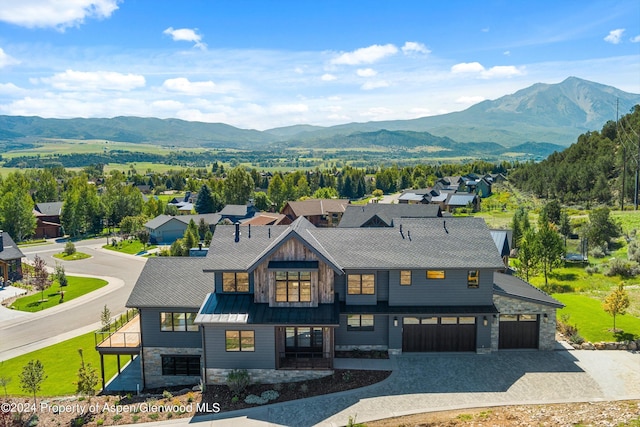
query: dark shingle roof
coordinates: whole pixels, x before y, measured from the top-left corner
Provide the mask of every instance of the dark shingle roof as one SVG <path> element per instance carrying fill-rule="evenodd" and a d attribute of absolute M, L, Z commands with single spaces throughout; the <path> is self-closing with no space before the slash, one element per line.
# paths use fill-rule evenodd
<path fill-rule="evenodd" d="M 334 303 L 328 304 L 318 304 L 318 307 L 311 309 L 307 307 L 271 307 L 266 303 L 254 303 L 252 294 L 217 294 L 211 293 L 207 297 L 196 318 L 195 323 L 229 323 L 286 325 L 290 324 L 301 325 L 339 325 L 339 304 L 337 296 Z"/>
<path fill-rule="evenodd" d="M 495 272 L 494 275 L 494 284 L 493 288 L 495 294 L 511 297 L 560 308 L 564 307 L 564 304 L 553 298 L 544 292 L 517 277 L 503 273 Z"/>
<path fill-rule="evenodd" d="M 375 215 L 391 227 L 393 218 L 429 218 L 442 216 L 439 205 L 421 204 L 394 204 L 371 203 L 364 205 L 348 205 L 346 208 L 338 227 L 361 227 Z"/>
<path fill-rule="evenodd" d="M 36 204 L 35 209 L 43 215 L 48 216 L 57 216 L 61 215 L 61 210 L 64 202 L 43 202 Z"/>
<path fill-rule="evenodd" d="M 393 227 L 369 228 L 315 228 L 301 217 L 289 226 L 252 227 L 250 239 L 242 226 L 239 242 L 234 241 L 234 226 L 218 226 L 207 257 L 208 268 L 218 270 L 246 270 L 262 261 L 288 239 L 295 238 L 301 241 L 314 251 L 335 269 L 359 269 L 444 268 L 503 268 L 503 263 L 485 222 L 482 218 L 424 218 L 420 219 L 404 218 L 396 221 Z M 404 238 L 399 232 L 402 223 Z M 267 236 L 271 229 L 271 239 Z"/>
<path fill-rule="evenodd" d="M 433 218 L 413 219 L 406 218 L 396 221 L 393 228 L 355 228 L 317 229 L 310 231 L 344 269 L 377 269 L 382 267 L 386 269 L 439 268 L 503 268 L 502 261 L 484 220 L 480 218 Z M 402 224 L 403 234 L 399 232 Z"/>
<path fill-rule="evenodd" d="M 302 201 L 291 201 L 287 203 L 290 208 L 296 217 L 305 216 L 325 215 L 330 213 L 343 212 L 345 211 L 345 207 L 349 205 L 350 201 L 347 199 L 310 199 Z"/>
<path fill-rule="evenodd" d="M 212 274 L 203 273 L 203 268 L 206 264 L 205 258 L 186 258 L 159 257 L 148 259 L 129 297 L 126 306 L 139 308 L 152 307 L 172 307 L 199 308 L 207 293 L 214 291 L 214 278 Z"/>
<path fill-rule="evenodd" d="M 220 214 L 216 213 L 211 213 L 209 214 L 181 215 L 175 216 L 164 215 L 160 215 L 151 220 L 144 224 L 144 226 L 150 229 L 156 229 L 174 219 L 183 223 L 188 224 L 192 218 L 197 226 L 199 223 L 201 218 L 205 220 L 209 225 L 214 225 L 218 223 L 221 218 Z"/>
<path fill-rule="evenodd" d="M 10 235 L 6 232 L 2 232 L 3 249 L 0 253 L 0 260 L 6 261 L 15 259 L 19 259 L 25 256 L 24 255 L 13 240 Z"/>

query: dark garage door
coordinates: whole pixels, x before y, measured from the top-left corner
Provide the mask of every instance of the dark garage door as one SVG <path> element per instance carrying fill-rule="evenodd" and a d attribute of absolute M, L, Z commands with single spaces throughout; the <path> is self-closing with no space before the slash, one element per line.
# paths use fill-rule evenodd
<path fill-rule="evenodd" d="M 538 344 L 539 328 L 538 315 L 532 315 L 522 314 L 520 315 L 501 315 L 499 327 L 499 349 L 538 349 Z"/>
<path fill-rule="evenodd" d="M 424 318 L 408 317 L 403 318 L 403 352 L 434 352 L 441 351 L 445 352 L 464 351 L 476 351 L 476 330 L 475 317 L 428 317 Z"/>

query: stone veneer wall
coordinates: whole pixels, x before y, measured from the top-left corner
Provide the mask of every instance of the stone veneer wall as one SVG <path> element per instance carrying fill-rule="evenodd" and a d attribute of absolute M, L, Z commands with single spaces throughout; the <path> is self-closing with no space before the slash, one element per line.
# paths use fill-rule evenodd
<path fill-rule="evenodd" d="M 389 346 L 383 345 L 335 345 L 335 351 L 352 351 L 356 350 L 367 351 L 387 351 Z"/>
<path fill-rule="evenodd" d="M 531 302 L 515 298 L 507 297 L 499 295 L 494 295 L 493 298 L 494 303 L 500 314 L 538 314 L 540 318 L 539 325 L 539 337 L 538 341 L 540 350 L 553 350 L 555 346 L 556 322 L 556 308 L 551 306 Z M 499 342 L 499 317 L 491 323 L 491 343 L 492 351 L 497 351 Z M 548 315 L 545 323 L 544 319 L 544 314 Z"/>
<path fill-rule="evenodd" d="M 334 370 L 296 370 L 256 369 L 247 369 L 252 383 L 267 384 L 274 384 L 310 380 L 324 377 L 333 374 Z M 206 371 L 207 384 L 226 384 L 227 376 L 232 369 L 208 368 Z"/>
<path fill-rule="evenodd" d="M 200 375 L 194 376 L 186 376 L 162 375 L 162 360 L 161 356 L 165 355 L 172 356 L 188 355 L 191 356 L 202 356 L 202 349 L 198 348 L 190 348 L 154 347 L 143 347 L 143 354 L 144 366 L 145 388 L 158 388 L 172 386 L 188 385 L 200 383 Z"/>

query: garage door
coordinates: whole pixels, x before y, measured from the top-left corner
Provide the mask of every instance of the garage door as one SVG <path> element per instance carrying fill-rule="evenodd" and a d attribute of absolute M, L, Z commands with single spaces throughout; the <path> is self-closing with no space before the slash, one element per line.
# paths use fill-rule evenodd
<path fill-rule="evenodd" d="M 475 317 L 425 317 L 421 318 L 413 317 L 405 317 L 403 320 L 403 352 L 472 351 L 476 351 L 476 321 Z"/>
<path fill-rule="evenodd" d="M 518 315 L 501 315 L 499 329 L 499 349 L 524 349 L 528 348 L 533 349 L 538 349 L 539 324 L 537 315 L 527 314 L 522 314 Z"/>

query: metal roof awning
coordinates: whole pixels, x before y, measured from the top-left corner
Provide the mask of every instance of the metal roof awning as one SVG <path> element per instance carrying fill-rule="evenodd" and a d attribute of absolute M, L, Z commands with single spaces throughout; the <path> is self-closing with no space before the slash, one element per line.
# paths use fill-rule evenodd
<path fill-rule="evenodd" d="M 320 304 L 316 307 L 270 307 L 268 303 L 255 303 L 251 294 L 215 294 L 211 293 L 206 299 L 195 319 L 195 323 L 202 324 L 215 324 L 228 323 L 276 325 L 312 325 L 339 326 L 339 302 L 327 304 Z"/>

